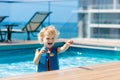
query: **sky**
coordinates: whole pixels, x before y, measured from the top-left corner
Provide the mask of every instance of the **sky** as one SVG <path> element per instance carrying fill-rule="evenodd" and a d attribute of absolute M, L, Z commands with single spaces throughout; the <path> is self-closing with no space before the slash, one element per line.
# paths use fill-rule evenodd
<path fill-rule="evenodd" d="M 0 15 L 10 16 L 8 17 L 10 18 L 6 19 L 6 21 L 17 22 L 27 22 L 36 11 L 51 11 L 52 13 L 49 18 L 50 18 L 50 21 L 53 22 L 68 22 L 66 21 L 72 22 L 76 22 L 77 18 L 77 13 L 74 13 L 74 9 L 75 11 L 78 7 L 78 3 L 77 0 L 67 0 L 63 1 L 64 0 L 60 1 L 55 1 L 48 3 L 50 2 L 34 2 L 30 3 L 32 2 L 24 3 L 0 3 Z"/>

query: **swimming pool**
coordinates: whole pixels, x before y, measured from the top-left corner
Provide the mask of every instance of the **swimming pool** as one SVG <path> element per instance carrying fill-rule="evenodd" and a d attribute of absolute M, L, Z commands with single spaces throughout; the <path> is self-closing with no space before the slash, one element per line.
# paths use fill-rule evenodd
<path fill-rule="evenodd" d="M 115 61 L 119 61 L 120 57 L 118 56 L 120 53 L 119 51 L 109 50 L 105 50 L 89 48 L 75 47 L 70 47 L 66 52 L 59 54 L 59 63 L 60 69 L 64 69 L 74 67 L 86 66 L 91 65 L 104 63 L 109 62 Z M 14 49 L 10 50 L 12 49 L 4 50 L 0 50 L 0 77 L 3 77 L 16 75 L 27 74 L 36 72 L 35 66 L 32 61 L 34 57 L 35 47 L 33 48 L 29 47 L 29 48 Z"/>

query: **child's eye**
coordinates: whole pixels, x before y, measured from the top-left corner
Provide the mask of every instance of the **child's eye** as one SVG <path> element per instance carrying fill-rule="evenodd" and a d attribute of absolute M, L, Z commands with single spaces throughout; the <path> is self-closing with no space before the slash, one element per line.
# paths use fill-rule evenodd
<path fill-rule="evenodd" d="M 54 40 L 54 38 L 51 39 Z"/>
<path fill-rule="evenodd" d="M 46 38 L 48 40 L 51 38 Z"/>

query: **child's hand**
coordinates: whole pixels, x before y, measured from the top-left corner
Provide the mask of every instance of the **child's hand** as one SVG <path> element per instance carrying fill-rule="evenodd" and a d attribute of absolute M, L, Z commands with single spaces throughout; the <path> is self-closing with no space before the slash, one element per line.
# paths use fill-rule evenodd
<path fill-rule="evenodd" d="M 46 52 L 45 49 L 41 49 L 41 50 L 36 49 L 36 54 L 40 55 L 41 54 L 45 53 Z"/>
<path fill-rule="evenodd" d="M 73 44 L 73 40 L 68 40 L 67 43 L 69 45 Z"/>

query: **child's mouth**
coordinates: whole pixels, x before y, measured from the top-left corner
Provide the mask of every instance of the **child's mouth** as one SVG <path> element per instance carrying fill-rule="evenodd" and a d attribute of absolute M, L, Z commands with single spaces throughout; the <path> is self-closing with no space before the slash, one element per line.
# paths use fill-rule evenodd
<path fill-rule="evenodd" d="M 48 43 L 48 45 L 52 45 L 52 43 Z"/>

